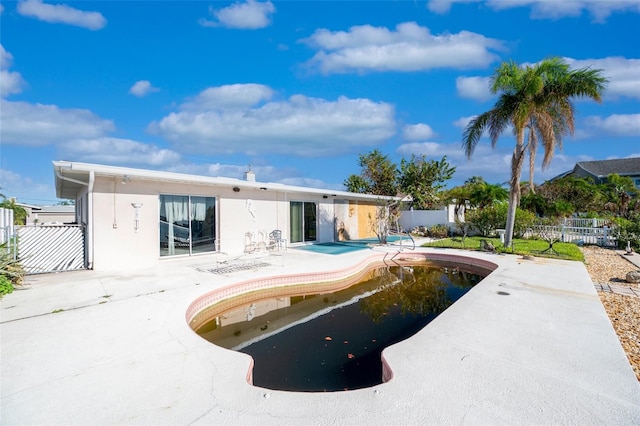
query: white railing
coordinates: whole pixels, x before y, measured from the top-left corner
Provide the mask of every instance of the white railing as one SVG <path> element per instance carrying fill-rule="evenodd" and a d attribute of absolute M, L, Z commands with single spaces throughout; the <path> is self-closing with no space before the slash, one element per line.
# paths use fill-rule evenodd
<path fill-rule="evenodd" d="M 10 252 L 15 260 L 16 257 L 16 246 L 17 240 L 15 237 L 14 211 L 10 209 L 0 208 L 0 244 L 6 244 L 6 249 L 9 254 Z"/>
<path fill-rule="evenodd" d="M 532 235 L 544 235 L 547 237 L 554 236 L 558 241 L 567 242 L 581 242 L 584 244 L 590 244 L 602 246 L 616 246 L 616 240 L 612 235 L 612 229 L 606 226 L 600 227 L 589 227 L 567 226 L 563 225 L 557 226 L 539 226 L 533 226 Z"/>
<path fill-rule="evenodd" d="M 607 225 L 608 223 L 607 219 L 596 218 L 566 218 L 562 221 L 564 226 L 572 227 L 591 228 L 601 228 Z"/>

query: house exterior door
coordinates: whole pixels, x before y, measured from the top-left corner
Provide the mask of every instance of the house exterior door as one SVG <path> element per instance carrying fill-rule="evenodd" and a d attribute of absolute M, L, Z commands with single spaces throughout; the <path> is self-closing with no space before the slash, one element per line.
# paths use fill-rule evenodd
<path fill-rule="evenodd" d="M 317 237 L 317 205 L 313 202 L 299 202 L 295 201 L 290 203 L 290 243 L 311 242 L 316 241 Z"/>

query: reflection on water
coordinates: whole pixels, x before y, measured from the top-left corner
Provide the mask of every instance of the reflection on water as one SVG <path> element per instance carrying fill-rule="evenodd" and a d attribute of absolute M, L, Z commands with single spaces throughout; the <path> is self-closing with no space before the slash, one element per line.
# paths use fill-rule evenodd
<path fill-rule="evenodd" d="M 251 302 L 226 311 L 197 331 L 202 337 L 220 346 L 249 354 L 254 358 L 253 385 L 273 389 L 300 391 L 335 391 L 367 387 L 382 383 L 381 351 L 386 347 L 412 336 L 480 281 L 489 271 L 465 269 L 461 266 L 420 264 L 378 268 L 370 271 L 362 281 L 342 290 L 323 294 L 304 294 L 302 285 L 294 292 L 290 287 L 283 293 L 287 296 L 265 298 L 256 292 Z"/>

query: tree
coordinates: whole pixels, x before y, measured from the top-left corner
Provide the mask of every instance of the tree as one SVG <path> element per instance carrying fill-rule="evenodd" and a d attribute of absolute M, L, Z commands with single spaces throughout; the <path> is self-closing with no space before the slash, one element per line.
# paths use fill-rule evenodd
<path fill-rule="evenodd" d="M 365 193 L 377 195 L 394 196 L 397 194 L 397 173 L 396 166 L 388 157 L 376 149 L 367 154 L 359 155 L 359 164 L 362 169 L 360 175 L 350 175 L 344 182 L 347 191 L 361 193 Z"/>
<path fill-rule="evenodd" d="M 628 208 L 633 196 L 638 194 L 632 179 L 627 176 L 621 176 L 617 174 L 610 174 L 607 178 L 607 182 L 605 185 L 610 201 L 614 203 L 617 210 L 617 214 L 622 217 L 626 217 L 628 212 Z"/>
<path fill-rule="evenodd" d="M 479 208 L 485 208 L 497 202 L 507 201 L 508 197 L 508 191 L 498 184 L 491 184 L 484 182 L 472 186 L 470 193 L 470 200 L 473 205 Z"/>
<path fill-rule="evenodd" d="M 560 202 L 570 203 L 573 207 L 573 211 L 583 213 L 600 210 L 607 200 L 599 185 L 595 185 L 590 178 L 578 178 L 571 176 L 566 176 L 545 183 L 538 188 L 538 193 L 534 194 L 540 196 L 544 201 L 545 208 L 542 209 L 542 213 L 548 213 L 553 205 Z M 531 199 L 536 199 L 530 194 L 522 198 L 522 202 L 530 209 Z"/>
<path fill-rule="evenodd" d="M 463 185 L 452 188 L 447 191 L 443 199 L 450 203 L 455 203 L 456 207 L 456 214 L 464 206 L 468 206 L 474 208 L 484 208 L 498 202 L 502 202 L 508 200 L 508 192 L 499 184 L 489 184 L 481 176 L 474 176 L 471 178 L 467 179 Z"/>
<path fill-rule="evenodd" d="M 440 195 L 444 187 L 443 183 L 451 178 L 456 169 L 447 162 L 446 155 L 440 161 L 432 160 L 427 161 L 425 154 L 420 157 L 413 155 L 409 161 L 402 159 L 398 173 L 398 186 L 400 191 L 411 196 L 413 201 L 413 206 L 418 210 L 430 209 L 441 205 L 442 201 Z"/>
<path fill-rule="evenodd" d="M 531 158 L 540 143 L 544 149 L 543 168 L 548 166 L 557 147 L 561 146 L 562 135 L 574 133 L 574 108 L 570 98 L 577 97 L 588 97 L 600 103 L 607 79 L 601 75 L 602 70 L 588 69 L 570 70 L 568 64 L 560 58 L 548 58 L 532 66 L 520 66 L 512 61 L 501 64 L 496 70 L 491 79 L 491 93 L 501 93 L 492 109 L 475 117 L 464 130 L 462 144 L 466 154 L 470 159 L 484 131 L 488 130 L 493 148 L 499 137 L 510 124 L 513 128 L 516 144 L 512 155 L 508 213 L 506 220 L 505 246 L 511 246 L 516 212 L 520 199 L 520 178 L 525 155 L 528 149 Z M 525 137 L 528 129 L 529 137 Z"/>
<path fill-rule="evenodd" d="M 26 225 L 26 219 L 28 215 L 26 210 L 21 206 L 17 204 L 15 198 L 5 199 L 0 203 L 0 208 L 4 208 L 6 209 L 13 210 L 14 214 L 14 225 Z"/>

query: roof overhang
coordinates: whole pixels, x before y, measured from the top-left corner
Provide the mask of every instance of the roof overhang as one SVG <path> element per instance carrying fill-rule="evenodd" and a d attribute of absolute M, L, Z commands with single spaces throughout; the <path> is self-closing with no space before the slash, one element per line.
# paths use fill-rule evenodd
<path fill-rule="evenodd" d="M 57 198 L 75 199 L 78 193 L 89 185 L 91 173 L 96 177 L 109 177 L 122 180 L 126 177 L 132 180 L 140 180 L 181 183 L 193 185 L 206 185 L 219 187 L 274 191 L 285 193 L 307 194 L 320 195 L 337 199 L 371 201 L 383 200 L 390 201 L 400 201 L 401 197 L 380 196 L 376 195 L 354 193 L 346 191 L 336 191 L 327 189 L 296 186 L 275 183 L 250 181 L 224 177 L 215 177 L 160 171 L 64 161 L 53 161 Z"/>

